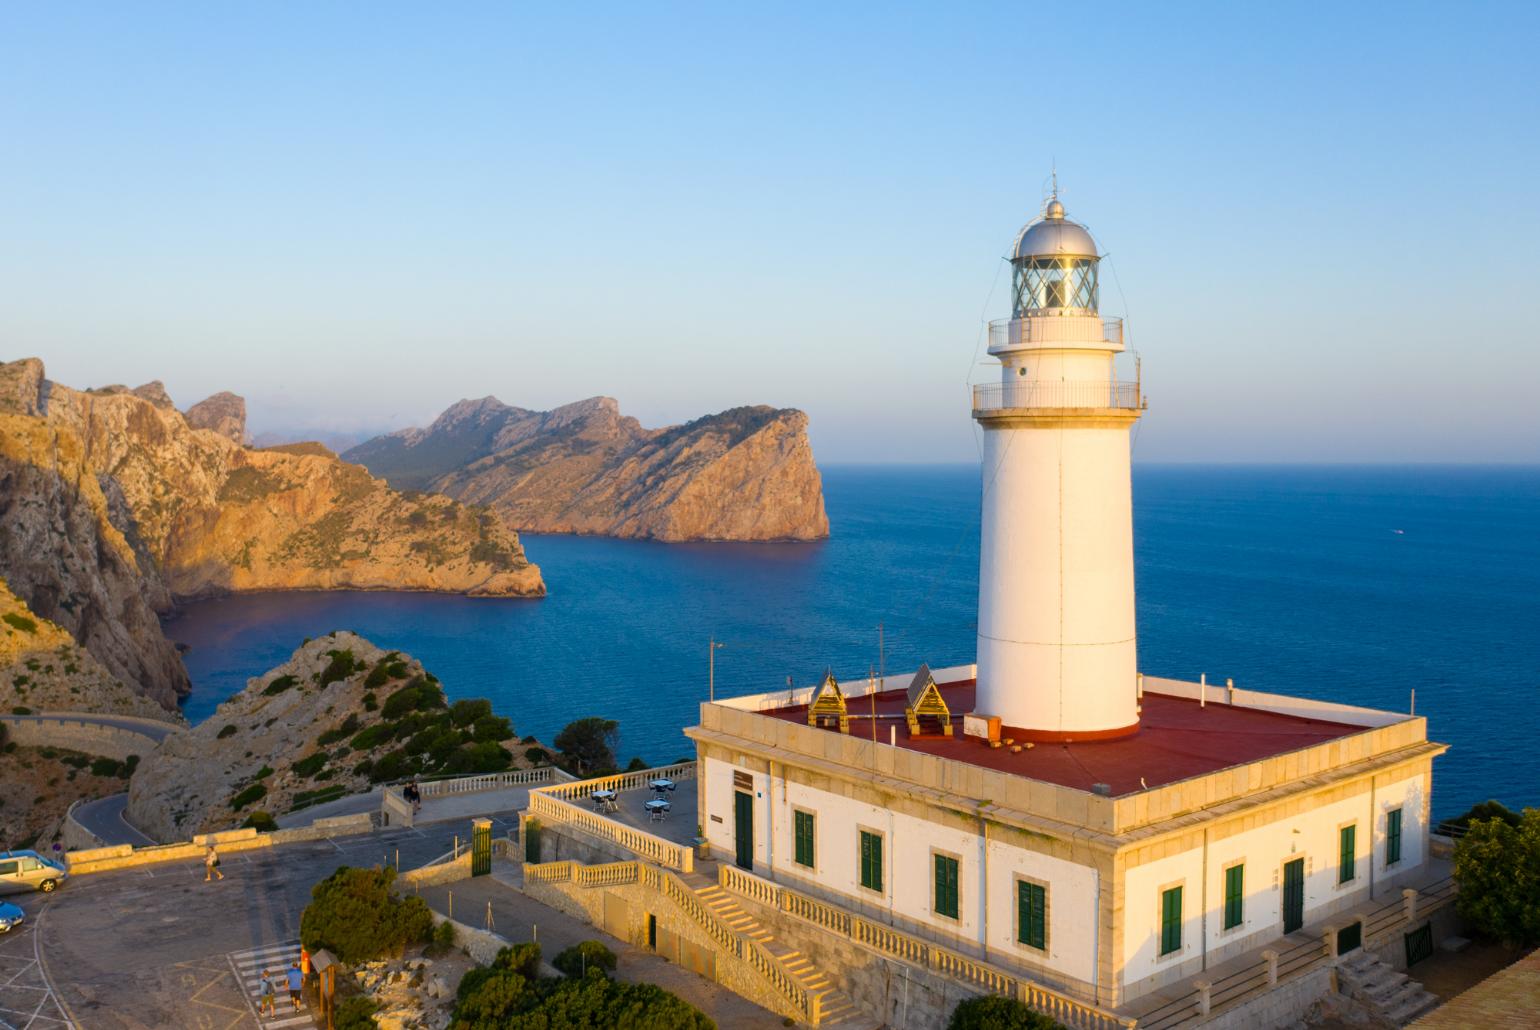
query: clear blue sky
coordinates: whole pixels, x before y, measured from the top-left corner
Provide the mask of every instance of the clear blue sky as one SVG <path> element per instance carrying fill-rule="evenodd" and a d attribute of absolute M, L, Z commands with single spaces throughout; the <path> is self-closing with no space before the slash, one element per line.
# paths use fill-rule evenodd
<path fill-rule="evenodd" d="M 1006 314 L 1008 276 L 995 277 L 1015 230 L 1038 209 L 1051 161 L 1057 160 L 1065 203 L 1114 258 L 1102 309 L 1128 315 L 1152 407 L 1137 438 L 1137 460 L 1540 461 L 1540 160 L 1538 5 L 1162 5 L 190 4 L 12 4 L 0 12 L 0 357 L 42 356 L 55 380 L 78 386 L 163 379 L 181 405 L 226 388 L 248 397 L 253 430 L 391 428 L 423 422 L 457 398 L 488 394 L 537 408 L 605 392 L 650 425 L 749 402 L 806 408 L 821 461 L 965 461 L 977 453 L 962 384 L 992 374 L 974 359 L 981 317 Z"/>

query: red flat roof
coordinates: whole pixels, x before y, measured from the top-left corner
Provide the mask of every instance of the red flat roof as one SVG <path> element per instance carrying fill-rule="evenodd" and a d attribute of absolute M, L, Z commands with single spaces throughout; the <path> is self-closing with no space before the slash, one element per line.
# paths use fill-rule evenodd
<path fill-rule="evenodd" d="M 970 680 L 939 685 L 952 715 L 953 736 L 910 737 L 903 717 L 907 694 L 900 689 L 876 695 L 877 740 L 887 744 L 890 726 L 897 726 L 896 745 L 915 751 L 1088 791 L 1097 783 L 1108 784 L 1114 796 L 1135 792 L 1142 786 L 1154 787 L 1311 746 L 1362 731 L 1366 727 L 1221 704 L 1201 705 L 1195 700 L 1145 692 L 1138 733 L 1111 741 L 1041 743 L 1015 754 L 1005 747 L 991 748 L 963 736 L 962 715 L 973 710 L 976 683 Z M 850 735 L 868 737 L 872 734 L 870 698 L 862 696 L 847 698 Z M 767 716 L 807 724 L 807 704 L 762 711 Z"/>

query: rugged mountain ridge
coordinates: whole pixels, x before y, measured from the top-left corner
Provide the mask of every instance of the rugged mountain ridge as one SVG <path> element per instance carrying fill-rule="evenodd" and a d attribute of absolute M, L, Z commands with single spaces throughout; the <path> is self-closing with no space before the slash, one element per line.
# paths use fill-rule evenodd
<path fill-rule="evenodd" d="M 431 489 L 465 502 L 490 506 L 515 528 L 535 532 L 592 534 L 674 541 L 707 540 L 769 541 L 822 539 L 829 534 L 820 477 L 807 436 L 807 417 L 802 411 L 764 406 L 734 408 L 677 426 L 646 430 L 636 419 L 622 415 L 614 398 L 596 397 L 543 412 L 505 405 L 493 396 L 455 403 L 430 425 L 375 438 L 344 453 L 344 460 L 358 462 L 400 489 Z"/>
<path fill-rule="evenodd" d="M 514 534 L 490 511 L 473 509 L 445 497 L 403 494 L 320 448 L 244 448 L 244 405 L 235 395 L 219 395 L 193 407 L 198 428 L 175 408 L 161 384 L 80 391 L 49 382 L 37 358 L 0 364 L 0 573 L 35 612 L 65 628 L 117 678 L 168 706 L 189 688 L 179 657 L 160 631 L 157 615 L 178 599 L 246 589 L 411 589 L 500 596 L 539 596 L 545 585 Z"/>

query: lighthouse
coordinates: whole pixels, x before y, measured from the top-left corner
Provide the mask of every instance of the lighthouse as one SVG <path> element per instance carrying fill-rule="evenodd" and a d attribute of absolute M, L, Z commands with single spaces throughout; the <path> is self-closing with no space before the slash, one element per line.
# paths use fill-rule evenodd
<path fill-rule="evenodd" d="M 1042 741 L 1095 740 L 1130 735 L 1139 729 L 1130 477 L 1130 432 L 1144 408 L 1138 380 L 1119 382 L 1114 360 L 1124 349 L 1121 320 L 1099 314 L 1098 247 L 1085 227 L 1067 218 L 1056 189 L 1039 217 L 1018 232 L 1009 259 L 1013 269 L 1013 317 L 990 325 L 989 353 L 1000 361 L 1000 381 L 973 387 L 972 414 L 983 430 L 981 547 L 978 614 L 977 683 L 974 717 L 966 721 L 968 734 Z"/>

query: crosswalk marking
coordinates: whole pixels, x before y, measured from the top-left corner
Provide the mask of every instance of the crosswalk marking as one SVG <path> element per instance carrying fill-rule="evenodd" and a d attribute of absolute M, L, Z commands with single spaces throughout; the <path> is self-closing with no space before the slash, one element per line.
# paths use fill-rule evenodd
<path fill-rule="evenodd" d="M 237 982 L 247 995 L 248 1003 L 260 1026 L 266 1030 L 289 1027 L 316 1027 L 307 1007 L 295 1013 L 289 1000 L 286 978 L 288 967 L 299 957 L 300 941 L 294 941 L 229 953 L 227 957 Z M 264 969 L 270 972 L 275 992 L 275 1014 L 270 1017 L 260 1012 L 261 974 Z"/>

